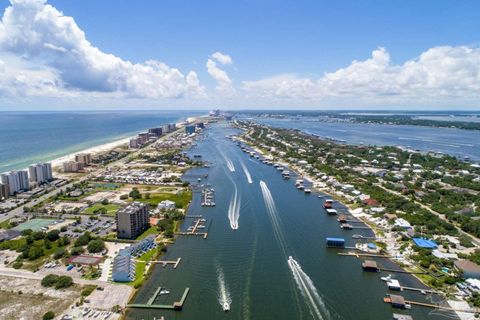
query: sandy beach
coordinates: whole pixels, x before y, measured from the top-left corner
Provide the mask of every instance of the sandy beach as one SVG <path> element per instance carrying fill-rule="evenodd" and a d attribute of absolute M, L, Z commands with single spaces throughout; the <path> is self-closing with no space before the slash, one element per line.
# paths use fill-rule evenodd
<path fill-rule="evenodd" d="M 53 169 L 57 169 L 57 170 L 61 167 L 63 162 L 67 161 L 71 161 L 75 159 L 75 155 L 81 153 L 91 153 L 92 155 L 108 151 L 128 143 L 131 138 L 136 136 L 129 136 L 131 137 L 124 138 L 107 143 L 85 149 L 54 159 L 51 161 Z M 183 127 L 187 123 L 193 123 L 198 119 L 207 116 L 200 116 L 198 117 L 188 117 L 185 121 L 177 122 L 175 127 L 179 128 Z"/>
<path fill-rule="evenodd" d="M 88 153 L 95 154 L 111 150 L 122 145 L 127 144 L 132 137 L 126 137 L 128 138 L 123 138 L 115 141 L 92 147 L 73 153 L 57 158 L 51 161 L 52 165 L 54 169 L 62 166 L 62 163 L 66 161 L 71 161 L 75 159 L 75 154 L 82 153 Z"/>

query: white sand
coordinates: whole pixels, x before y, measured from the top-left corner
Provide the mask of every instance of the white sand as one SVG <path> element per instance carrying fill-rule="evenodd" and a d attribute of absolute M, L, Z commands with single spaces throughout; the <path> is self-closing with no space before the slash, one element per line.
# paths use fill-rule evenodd
<path fill-rule="evenodd" d="M 67 161 L 71 161 L 75 159 L 75 154 L 84 153 L 91 153 L 92 155 L 104 152 L 109 151 L 120 146 L 128 143 L 130 139 L 135 136 L 132 136 L 127 138 L 123 138 L 115 141 L 92 147 L 60 157 L 55 159 L 51 161 L 53 168 L 61 167 L 63 162 Z M 205 117 L 201 116 L 199 117 L 191 117 L 187 118 L 187 122 L 190 123 L 195 122 L 199 118 Z M 176 123 L 177 128 L 181 128 L 185 125 L 184 121 Z"/>
<path fill-rule="evenodd" d="M 104 144 L 86 149 L 84 150 L 69 154 L 65 156 L 55 159 L 51 161 L 52 165 L 53 168 L 61 166 L 63 162 L 68 161 L 74 160 L 75 156 L 75 154 L 82 153 L 88 153 L 95 154 L 111 150 L 124 144 L 128 143 L 129 141 L 132 137 L 127 137 L 129 138 L 125 138 Z"/>

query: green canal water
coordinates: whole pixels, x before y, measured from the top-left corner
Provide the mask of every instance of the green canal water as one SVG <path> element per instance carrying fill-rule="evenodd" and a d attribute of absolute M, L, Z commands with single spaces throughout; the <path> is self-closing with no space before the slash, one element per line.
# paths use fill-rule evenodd
<path fill-rule="evenodd" d="M 403 311 L 394 310 L 382 301 L 387 289 L 380 277 L 387 274 L 362 272 L 360 259 L 338 256 L 338 250 L 325 248 L 325 238 L 329 236 L 344 237 L 348 245 L 353 246 L 352 234 L 372 235 L 369 230 L 342 231 L 335 217 L 326 215 L 322 207 L 322 200 L 314 194 L 307 195 L 295 188 L 295 178 L 283 180 L 277 170 L 249 157 L 233 142 L 224 136 L 239 133 L 226 123 L 219 123 L 208 129 L 205 135 L 188 153 L 201 154 L 203 159 L 211 163 L 210 168 L 195 169 L 188 172 L 184 178 L 196 183 L 198 175 L 208 172 L 208 178 L 202 181 L 215 189 L 216 206 L 211 208 L 200 207 L 201 193 L 195 192 L 189 215 L 204 215 L 208 239 L 200 237 L 179 237 L 163 258 L 168 260 L 183 259 L 176 270 L 169 267 L 156 266 L 150 278 L 136 296 L 135 303 L 146 303 L 159 286 L 169 290 L 170 294 L 160 296 L 154 304 L 170 304 L 180 299 L 186 287 L 191 288 L 182 311 L 142 309 L 129 309 L 126 319 L 158 319 L 163 316 L 167 319 L 344 319 L 353 320 L 392 319 L 392 312 L 411 314 L 414 319 L 438 319 L 455 318 L 450 314 L 413 306 L 413 310 Z M 438 301 L 440 297 L 430 297 L 415 293 L 401 292 L 408 299 L 425 302 Z M 419 283 L 413 276 L 394 274 L 404 286 L 421 287 Z M 381 267 L 396 268 L 395 264 L 386 260 L 377 260 Z M 193 220 L 186 218 L 181 230 L 186 230 Z M 230 311 L 224 313 L 222 306 L 225 301 L 230 304 Z M 344 209 L 336 204 L 339 211 Z"/>

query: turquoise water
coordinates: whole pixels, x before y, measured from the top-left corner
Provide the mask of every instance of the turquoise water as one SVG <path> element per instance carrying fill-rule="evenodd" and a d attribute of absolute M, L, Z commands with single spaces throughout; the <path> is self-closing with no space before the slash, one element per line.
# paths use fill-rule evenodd
<path fill-rule="evenodd" d="M 111 112 L 0 112 L 0 172 L 27 167 L 31 163 L 50 160 L 91 147 L 103 144 L 134 135 L 140 131 L 151 127 L 181 120 L 189 116 L 201 115 L 206 112 L 145 111 Z"/>
<path fill-rule="evenodd" d="M 215 190 L 216 208 L 200 207 L 200 193 L 195 193 L 189 214 L 195 215 L 202 214 L 206 219 L 208 238 L 194 237 L 179 237 L 162 259 L 171 260 L 182 258 L 178 268 L 156 266 L 150 278 L 135 298 L 135 303 L 146 303 L 159 286 L 171 291 L 170 295 L 160 297 L 155 303 L 162 304 L 178 301 L 187 286 L 191 289 L 182 312 L 132 309 L 127 313 L 127 319 L 159 319 L 162 315 L 167 319 L 319 319 L 373 320 L 392 319 L 392 308 L 381 300 L 388 290 L 379 277 L 387 274 L 363 273 L 360 259 L 339 256 L 337 250 L 325 248 L 325 236 L 345 237 L 348 245 L 353 246 L 352 233 L 371 235 L 370 230 L 343 231 L 334 217 L 326 215 L 322 207 L 322 200 L 314 194 L 306 195 L 295 188 L 295 179 L 283 180 L 278 170 L 250 158 L 224 136 L 237 132 L 221 123 L 208 130 L 208 137 L 191 150 L 190 154 L 201 154 L 204 159 L 213 163 L 210 169 L 196 169 L 188 172 L 185 178 L 193 182 L 207 171 L 209 175 L 204 182 L 210 184 Z M 412 311 L 404 311 L 417 319 L 441 319 L 432 310 L 413 307 Z M 421 287 L 420 283 L 411 276 L 398 274 L 397 278 L 404 286 Z M 402 292 L 403 296 L 416 301 L 427 301 L 425 296 L 414 293 Z M 381 267 L 395 268 L 394 264 L 386 260 L 378 260 Z M 223 300 L 230 300 L 230 311 L 225 313 L 222 309 Z M 181 228 L 186 231 L 192 220 L 187 219 Z M 339 204 L 335 205 L 340 210 L 345 210 Z M 238 224 L 237 231 L 231 228 Z M 436 301 L 439 297 L 430 297 Z"/>

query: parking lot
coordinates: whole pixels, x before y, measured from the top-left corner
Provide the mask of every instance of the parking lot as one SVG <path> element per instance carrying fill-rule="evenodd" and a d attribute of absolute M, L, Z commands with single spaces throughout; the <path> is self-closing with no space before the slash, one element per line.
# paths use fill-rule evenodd
<path fill-rule="evenodd" d="M 62 236 L 66 235 L 69 237 L 76 238 L 83 234 L 84 232 L 88 231 L 92 234 L 98 236 L 104 236 L 111 232 L 115 225 L 115 221 L 114 217 L 98 217 L 98 219 L 92 219 L 88 216 L 79 216 L 81 221 L 80 223 L 75 222 L 71 224 L 67 227 L 67 231 L 61 233 Z"/>

